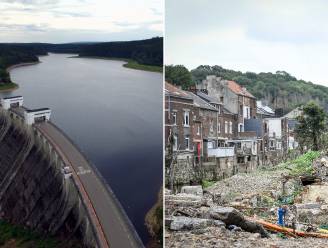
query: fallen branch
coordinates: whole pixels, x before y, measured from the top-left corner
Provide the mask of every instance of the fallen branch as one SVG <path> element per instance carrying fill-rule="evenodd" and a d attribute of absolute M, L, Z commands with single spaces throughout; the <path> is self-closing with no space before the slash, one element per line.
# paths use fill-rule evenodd
<path fill-rule="evenodd" d="M 294 230 L 290 228 L 283 227 L 273 223 L 267 222 L 263 220 L 252 218 L 248 218 L 248 219 L 257 223 L 261 225 L 266 229 L 270 231 L 276 232 L 283 233 L 290 236 L 308 237 L 323 238 L 327 238 L 328 240 L 328 234 L 312 232 L 307 232 Z"/>

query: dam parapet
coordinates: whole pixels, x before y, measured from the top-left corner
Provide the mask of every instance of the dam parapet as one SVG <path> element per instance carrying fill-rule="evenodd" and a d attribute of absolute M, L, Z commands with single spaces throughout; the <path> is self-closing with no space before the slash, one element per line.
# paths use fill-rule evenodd
<path fill-rule="evenodd" d="M 24 107 L 22 97 L 12 97 L 1 100 L 0 113 L 0 217 L 13 223 L 23 225 L 39 232 L 46 233 L 65 239 L 75 239 L 80 241 L 83 247 L 144 247 L 139 237 L 121 205 L 108 185 L 97 170 L 74 144 L 65 133 L 49 121 L 51 112 L 48 108 L 30 110 Z"/>

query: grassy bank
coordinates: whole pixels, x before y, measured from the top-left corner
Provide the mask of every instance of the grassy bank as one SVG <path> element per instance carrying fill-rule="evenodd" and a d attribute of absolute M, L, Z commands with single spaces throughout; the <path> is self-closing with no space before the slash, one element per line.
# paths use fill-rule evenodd
<path fill-rule="evenodd" d="M 18 85 L 15 83 L 8 83 L 4 84 L 0 84 L 0 92 L 2 92 L 14 90 L 18 88 Z"/>
<path fill-rule="evenodd" d="M 163 224 L 163 190 L 161 189 L 158 195 L 158 197 L 157 201 L 147 214 L 145 220 L 146 225 L 151 236 L 152 236 L 152 240 L 147 246 L 147 248 L 157 248 L 162 247 L 163 243 L 163 228 L 162 230 Z"/>
<path fill-rule="evenodd" d="M 60 241 L 52 237 L 46 237 L 37 233 L 20 226 L 10 224 L 4 220 L 0 220 L 0 247 L 19 247 L 26 248 L 30 247 L 41 248 L 48 248 L 71 247 L 81 247 L 81 245 L 76 242 L 68 241 Z"/>
<path fill-rule="evenodd" d="M 137 62 L 131 59 L 117 58 L 100 57 L 92 56 L 73 56 L 70 58 L 86 58 L 101 59 L 119 61 L 124 61 L 127 63 L 123 65 L 124 67 L 132 69 L 148 71 L 153 72 L 157 72 L 162 73 L 163 71 L 163 67 L 161 66 L 157 66 L 140 64 Z"/>

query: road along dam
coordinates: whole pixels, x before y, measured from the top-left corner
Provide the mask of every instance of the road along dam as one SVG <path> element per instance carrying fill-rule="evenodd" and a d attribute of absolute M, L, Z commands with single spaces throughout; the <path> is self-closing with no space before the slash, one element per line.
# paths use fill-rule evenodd
<path fill-rule="evenodd" d="M 46 108 L 30 110 L 23 107 L 23 100 L 20 96 L 1 99 L 0 114 L 0 217 L 12 223 L 22 225 L 39 232 L 53 235 L 65 239 L 78 239 L 84 247 L 144 247 L 134 228 L 114 194 L 93 165 L 85 157 L 68 137 L 50 121 L 51 110 Z"/>

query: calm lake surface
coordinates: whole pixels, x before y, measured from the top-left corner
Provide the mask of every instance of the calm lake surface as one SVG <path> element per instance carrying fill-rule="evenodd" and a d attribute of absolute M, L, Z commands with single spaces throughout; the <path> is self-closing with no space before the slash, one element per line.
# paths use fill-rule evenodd
<path fill-rule="evenodd" d="M 18 95 L 24 95 L 24 105 L 29 108 L 49 107 L 52 111 L 52 121 L 67 133 L 70 137 L 96 166 L 113 190 L 145 243 L 149 240 L 148 232 L 144 224 L 145 215 L 156 201 L 158 192 L 162 183 L 162 74 L 123 68 L 123 62 L 97 59 L 77 58 L 67 58 L 72 55 L 62 54 L 52 54 L 40 57 L 41 63 L 34 65 L 15 68 L 10 73 L 13 81 L 19 84 L 20 88 L 12 93 L 0 93 L 0 97 Z"/>

